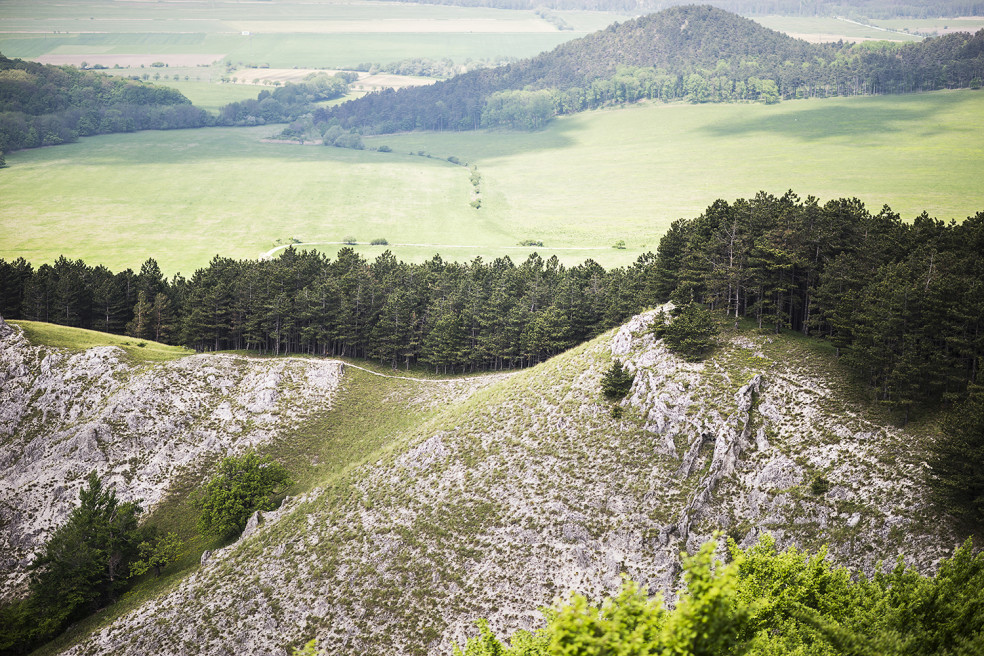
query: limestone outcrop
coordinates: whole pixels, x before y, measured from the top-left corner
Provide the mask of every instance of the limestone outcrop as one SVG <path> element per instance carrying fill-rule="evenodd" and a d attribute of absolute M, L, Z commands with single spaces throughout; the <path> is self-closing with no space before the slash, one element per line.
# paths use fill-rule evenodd
<path fill-rule="evenodd" d="M 308 414 L 332 405 L 341 374 L 339 362 L 307 360 L 259 360 L 198 354 L 174 361 L 152 364 L 132 362 L 117 346 L 97 347 L 78 352 L 31 345 L 18 328 L 0 322 L 0 478 L 0 589 L 6 597 L 22 590 L 25 568 L 55 527 L 65 520 L 89 471 L 95 470 L 127 500 L 142 498 L 144 509 L 151 509 L 164 497 L 177 473 L 205 467 L 219 456 L 239 452 L 282 436 Z"/>

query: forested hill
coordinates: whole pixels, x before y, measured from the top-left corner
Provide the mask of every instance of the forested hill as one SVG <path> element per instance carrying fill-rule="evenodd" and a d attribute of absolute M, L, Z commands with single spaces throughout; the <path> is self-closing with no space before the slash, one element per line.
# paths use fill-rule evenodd
<path fill-rule="evenodd" d="M 912 0 L 813 0 L 804 3 L 800 0 L 711 0 L 709 4 L 744 15 L 827 16 L 862 16 L 870 18 L 928 18 L 970 16 L 984 15 L 984 3 L 979 0 L 940 0 L 930 3 Z M 434 4 L 523 10 L 542 8 L 561 10 L 580 10 L 636 13 L 658 11 L 672 6 L 688 4 L 688 0 L 428 0 L 424 3 L 419 0 L 388 0 L 411 4 Z"/>
<path fill-rule="evenodd" d="M 984 32 L 954 34 L 918 43 L 877 47 L 847 44 L 811 44 L 768 29 L 753 21 L 711 6 L 690 6 L 672 8 L 610 27 L 527 60 L 498 68 L 474 71 L 431 86 L 375 93 L 336 107 L 326 118 L 350 129 L 382 133 L 417 129 L 466 130 L 487 127 L 538 128 L 553 116 L 621 102 L 649 99 L 725 102 L 743 100 L 774 102 L 787 98 L 880 93 L 900 93 L 977 85 L 984 76 Z"/>
<path fill-rule="evenodd" d="M 81 136 L 148 129 L 201 127 L 210 123 L 208 112 L 194 106 L 183 94 L 173 89 L 87 71 L 68 66 L 54 66 L 0 56 L 0 152 L 75 141 Z"/>

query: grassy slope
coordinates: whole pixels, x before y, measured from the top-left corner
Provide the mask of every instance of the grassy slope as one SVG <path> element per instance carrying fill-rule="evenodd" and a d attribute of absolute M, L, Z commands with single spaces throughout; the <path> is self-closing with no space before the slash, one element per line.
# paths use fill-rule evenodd
<path fill-rule="evenodd" d="M 319 413 L 301 425 L 289 438 L 267 446 L 261 450 L 284 464 L 297 482 L 287 491 L 292 496 L 308 492 L 316 486 L 344 485 L 354 468 L 386 456 L 402 434 L 434 415 L 437 407 L 418 403 L 420 397 L 436 391 L 419 383 L 381 377 L 348 367 L 333 408 Z M 118 603 L 98 615 L 77 624 L 58 639 L 34 652 L 37 656 L 57 653 L 78 639 L 176 586 L 187 576 L 197 569 L 203 550 L 220 548 L 225 544 L 200 537 L 195 526 L 196 512 L 193 505 L 193 493 L 208 471 L 188 471 L 182 478 L 174 482 L 167 498 L 145 520 L 165 531 L 176 531 L 185 542 L 181 560 L 167 568 L 160 579 L 147 576 Z M 22 325 L 30 322 L 13 322 Z"/>
<path fill-rule="evenodd" d="M 266 533 L 242 545 L 200 581 L 203 590 L 150 620 L 152 627 L 122 629 L 125 639 L 144 640 L 148 629 L 166 636 L 134 644 L 133 649 L 189 644 L 215 651 L 217 642 L 273 620 L 285 644 L 297 645 L 315 635 L 338 653 L 371 652 L 432 653 L 452 623 L 471 631 L 470 617 L 491 616 L 496 630 L 537 619 L 530 611 L 571 587 L 597 594 L 616 584 L 619 572 L 656 583 L 673 573 L 652 561 L 685 545 L 655 543 L 659 528 L 673 521 L 710 463 L 710 451 L 702 451 L 695 473 L 683 478 L 676 472 L 677 460 L 661 454 L 662 436 L 649 427 L 649 406 L 626 402 L 623 420 L 613 421 L 598 391 L 598 378 L 609 362 L 608 335 L 481 390 L 462 402 L 420 406 L 409 401 L 433 388 L 352 372 L 334 409 L 301 431 L 300 444 L 274 446 L 273 453 L 303 471 L 301 489 L 319 488 Z M 744 456 L 752 465 L 725 479 L 711 511 L 697 523 L 702 534 L 725 525 L 739 540 L 751 526 L 742 515 L 748 484 L 772 457 L 791 457 L 805 476 L 782 489 L 764 488 L 774 504 L 757 519 L 771 530 L 810 547 L 835 540 L 838 558 L 856 563 L 923 546 L 916 556 L 928 562 L 939 545 L 907 541 L 906 521 L 930 536 L 939 530 L 919 518 L 921 511 L 912 501 L 912 473 L 921 466 L 920 429 L 899 432 L 876 428 L 891 420 L 847 381 L 828 347 L 797 335 L 758 333 L 747 324 L 724 338 L 746 340 L 746 346 L 718 348 L 705 365 L 649 362 L 648 374 L 663 378 L 660 400 L 694 426 L 733 411 L 735 392 L 754 374 L 763 371 L 770 385 L 760 398 L 754 426 L 765 428 L 771 447 Z M 58 642 L 61 647 L 177 583 L 174 575 L 84 624 L 76 635 Z M 192 517 L 185 498 L 178 494 L 158 516 L 166 525 L 189 527 Z M 822 471 L 840 491 L 826 500 L 809 494 L 810 474 Z M 783 419 L 762 424 L 768 404 L 782 408 Z M 840 422 L 861 433 L 839 437 L 827 432 Z M 673 438 L 681 455 L 691 436 L 683 432 Z M 884 476 L 901 478 L 894 495 Z M 662 395 L 675 387 L 685 393 L 675 400 Z M 325 614 L 310 615 L 312 598 Z M 855 526 L 846 522 L 855 512 L 862 518 Z M 181 572 L 195 571 L 192 557 Z M 258 619 L 240 615 L 250 607 Z"/>
<path fill-rule="evenodd" d="M 368 145 L 390 145 L 392 153 L 264 144 L 258 141 L 276 128 L 151 132 L 84 139 L 81 143 L 9 154 L 9 167 L 0 174 L 0 258 L 24 257 L 38 265 L 61 254 L 114 268 L 135 267 L 151 255 L 168 271 L 189 274 L 216 255 L 256 258 L 277 240 L 296 237 L 306 242 L 337 242 L 350 235 L 364 242 L 382 236 L 401 259 L 424 260 L 439 251 L 446 259 L 508 255 L 521 260 L 530 249 L 514 249 L 521 239 L 542 239 L 546 256 L 556 252 L 569 263 L 591 257 L 607 266 L 630 263 L 642 252 L 655 249 L 663 230 L 676 218 L 695 216 L 714 200 L 754 195 L 760 189 L 779 194 L 790 188 L 804 195 L 813 193 L 822 200 L 855 195 L 876 211 L 886 203 L 908 220 L 924 210 L 942 219 L 958 220 L 984 209 L 984 94 L 975 91 L 798 101 L 773 105 L 639 105 L 557 119 L 544 131 L 534 133 L 413 133 L 369 138 Z M 472 210 L 467 169 L 407 153 L 423 150 L 442 158 L 453 155 L 479 166 L 483 209 Z M 622 252 L 609 248 L 618 238 L 628 243 Z M 549 247 L 575 247 L 582 251 L 549 251 Z M 363 249 L 371 257 L 382 249 Z"/>
<path fill-rule="evenodd" d="M 132 360 L 143 362 L 157 362 L 171 360 L 193 354 L 192 350 L 182 347 L 95 331 L 40 322 L 16 320 L 8 322 L 22 328 L 28 340 L 34 344 L 74 350 L 82 350 L 98 346 L 116 346 L 122 348 Z"/>

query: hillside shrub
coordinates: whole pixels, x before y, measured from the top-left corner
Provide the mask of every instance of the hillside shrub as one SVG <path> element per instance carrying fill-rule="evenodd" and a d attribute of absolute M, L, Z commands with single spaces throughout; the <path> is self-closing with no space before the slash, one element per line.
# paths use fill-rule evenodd
<path fill-rule="evenodd" d="M 673 311 L 675 316 L 669 319 L 661 311 L 653 328 L 653 334 L 656 339 L 662 339 L 667 347 L 688 361 L 700 361 L 712 347 L 719 329 L 710 311 L 696 303 L 690 303 Z"/>
<path fill-rule="evenodd" d="M 621 361 L 616 358 L 608 370 L 602 375 L 601 386 L 602 392 L 607 399 L 614 402 L 624 398 L 631 388 L 635 378 L 635 374 L 625 369 Z"/>
<path fill-rule="evenodd" d="M 199 511 L 198 528 L 203 535 L 225 539 L 242 532 L 253 512 L 270 510 L 275 507 L 274 496 L 292 484 L 289 474 L 283 466 L 267 457 L 261 457 L 253 451 L 240 456 L 229 456 L 220 462 L 217 474 L 205 484 L 194 503 Z"/>

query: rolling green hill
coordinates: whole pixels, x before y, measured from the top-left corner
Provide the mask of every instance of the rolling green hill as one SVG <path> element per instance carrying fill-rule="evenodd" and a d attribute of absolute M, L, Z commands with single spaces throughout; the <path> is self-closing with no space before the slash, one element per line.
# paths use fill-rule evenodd
<path fill-rule="evenodd" d="M 504 126 L 537 129 L 554 115 L 574 113 L 590 108 L 645 99 L 685 99 L 694 103 L 751 100 L 773 103 L 783 99 L 845 95 L 903 93 L 980 85 L 984 74 L 984 30 L 973 36 L 962 33 L 900 46 L 886 45 L 872 48 L 840 44 L 813 44 L 770 30 L 749 19 L 707 5 L 675 7 L 612 26 L 529 59 L 501 67 L 470 72 L 427 87 L 371 94 L 332 108 L 327 118 L 361 131 L 388 133 L 412 130 L 464 130 Z"/>
<path fill-rule="evenodd" d="M 345 369 L 329 408 L 312 415 L 297 444 L 284 433 L 264 446 L 302 472 L 304 483 L 281 509 L 265 516 L 256 532 L 210 556 L 200 568 L 190 558 L 164 581 L 107 610 L 41 653 L 114 653 L 125 650 L 153 653 L 215 654 L 232 649 L 251 652 L 299 646 L 314 637 L 334 653 L 446 653 L 452 640 L 463 642 L 477 617 L 489 617 L 497 633 L 536 626 L 541 618 L 532 610 L 572 588 L 593 596 L 614 591 L 623 572 L 664 592 L 674 588 L 680 549 L 694 550 L 716 528 L 749 545 L 767 531 L 781 543 L 813 549 L 827 542 L 833 560 L 870 572 L 886 554 L 906 553 L 906 561 L 924 572 L 957 541 L 926 503 L 924 449 L 936 430 L 932 421 L 894 429 L 880 408 L 865 403 L 828 350 L 794 335 L 763 335 L 746 324 L 726 332 L 706 363 L 685 363 L 654 341 L 649 329 L 655 314 L 650 313 L 537 367 L 511 375 L 446 382 L 377 379 L 370 373 Z M 148 377 L 202 376 L 192 389 L 207 394 L 206 374 L 228 376 L 237 369 L 219 356 L 204 356 L 179 366 L 158 364 Z M 600 377 L 614 356 L 628 363 L 636 380 L 617 417 L 600 393 Z M 265 367 L 277 367 L 292 379 L 330 363 L 271 361 L 238 364 L 237 380 L 252 381 Z M 192 520 L 180 494 L 155 511 L 178 526 Z M 296 422 L 300 398 L 278 400 L 283 422 Z M 233 417 L 239 412 L 237 387 L 208 402 L 231 401 Z M 49 385 L 48 374 L 32 367 L 26 385 Z M 110 443 L 126 433 L 121 425 L 96 442 Z M 63 378 L 67 384 L 85 384 L 85 376 Z M 15 356 L 23 346 L 4 349 Z"/>

